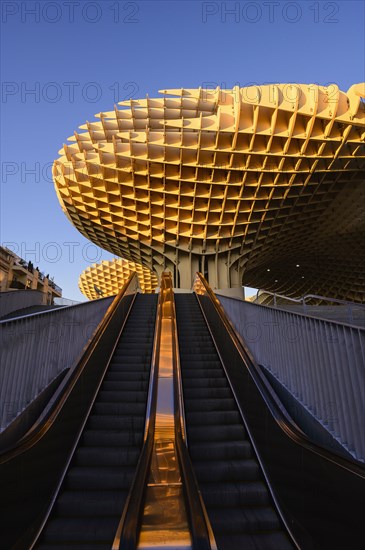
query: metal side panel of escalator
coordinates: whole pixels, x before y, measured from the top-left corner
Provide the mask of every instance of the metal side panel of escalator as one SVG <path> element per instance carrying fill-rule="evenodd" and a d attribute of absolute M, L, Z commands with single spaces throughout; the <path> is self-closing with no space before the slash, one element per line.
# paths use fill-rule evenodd
<path fill-rule="evenodd" d="M 219 550 L 260 550 L 284 550 L 296 547 L 279 516 L 244 425 L 224 370 L 196 298 L 194 294 L 176 294 L 175 298 L 183 389 L 189 450 L 195 472 Z"/>
<path fill-rule="evenodd" d="M 82 548 L 103 550 L 111 548 L 120 517 L 134 476 L 143 441 L 157 301 L 157 295 L 138 294 L 117 345 L 78 443 L 49 518 L 43 530 L 36 548 L 47 550 Z"/>

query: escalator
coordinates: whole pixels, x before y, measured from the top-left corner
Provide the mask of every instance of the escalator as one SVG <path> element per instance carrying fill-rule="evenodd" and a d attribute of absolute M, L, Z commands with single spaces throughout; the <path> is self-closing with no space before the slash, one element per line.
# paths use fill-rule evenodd
<path fill-rule="evenodd" d="M 157 295 L 138 294 L 121 336 L 117 344 L 105 376 L 75 451 L 50 517 L 44 529 L 37 547 L 43 550 L 66 548 L 110 549 L 135 472 L 143 441 L 146 410 L 157 301 Z"/>
<path fill-rule="evenodd" d="M 183 532 L 181 519 L 185 508 L 184 528 L 194 550 L 242 550 L 330 549 L 361 548 L 357 541 L 363 540 L 362 516 L 365 476 L 358 468 L 316 446 L 287 422 L 257 378 L 254 366 L 245 357 L 217 304 L 210 288 L 194 294 L 173 294 L 171 278 L 163 274 L 160 295 L 143 295 L 121 291 L 98 334 L 60 395 L 49 415 L 14 449 L 0 456 L 0 514 L 3 524 L 0 533 L 0 548 L 19 550 L 36 547 L 43 550 L 82 549 L 135 549 L 140 543 L 154 547 L 158 533 L 170 542 Z M 171 497 L 181 488 L 181 500 L 149 499 L 148 492 L 160 495 L 162 488 Z M 174 460 L 166 460 L 175 448 Z M 169 454 L 159 452 L 166 447 Z M 171 475 L 176 470 L 177 480 Z"/>
<path fill-rule="evenodd" d="M 175 298 L 187 431 L 187 437 L 191 459 L 216 540 L 218 548 L 222 550 L 260 549 L 285 550 L 295 547 L 278 513 L 268 488 L 258 460 L 248 436 L 224 370 L 195 295 L 191 294 L 176 294 Z"/>

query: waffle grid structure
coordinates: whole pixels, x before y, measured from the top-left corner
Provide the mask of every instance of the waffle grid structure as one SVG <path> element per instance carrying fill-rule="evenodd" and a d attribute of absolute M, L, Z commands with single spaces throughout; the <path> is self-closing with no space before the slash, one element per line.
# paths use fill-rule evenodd
<path fill-rule="evenodd" d="M 175 276 L 175 286 L 190 288 L 194 272 L 198 270 L 206 274 L 213 288 L 239 287 L 244 284 L 296 296 L 310 292 L 359 301 L 364 301 L 364 224 L 365 134 L 365 84 L 356 84 L 344 93 L 335 85 L 278 84 L 225 90 L 187 89 L 162 90 L 166 97 L 124 101 L 112 111 L 98 114 L 99 121 L 85 123 L 64 146 L 54 164 L 54 180 L 61 205 L 71 221 L 81 233 L 101 247 L 115 254 L 141 263 L 159 275 L 165 269 L 171 269 Z"/>
<path fill-rule="evenodd" d="M 144 293 L 153 293 L 158 284 L 156 275 L 140 264 L 119 258 L 116 258 L 110 261 L 105 260 L 97 264 L 96 263 L 90 266 L 81 273 L 79 280 L 79 287 L 81 291 L 87 298 L 91 300 L 102 297 L 112 296 L 117 294 L 128 279 L 132 272 L 136 272 L 139 282 L 140 289 Z"/>

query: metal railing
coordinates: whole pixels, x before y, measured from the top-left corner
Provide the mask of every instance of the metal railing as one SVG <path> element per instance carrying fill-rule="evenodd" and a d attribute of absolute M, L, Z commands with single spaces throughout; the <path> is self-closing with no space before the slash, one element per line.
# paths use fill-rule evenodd
<path fill-rule="evenodd" d="M 87 344 L 93 335 L 114 297 L 109 297 L 102 299 L 24 316 L 6 320 L 0 322 L 0 357 L 1 361 L 0 380 L 0 431 L 4 430 L 26 407 L 35 398 L 65 369 L 72 368 L 77 362 Z"/>
<path fill-rule="evenodd" d="M 3 317 L 17 310 L 37 305 L 47 305 L 47 295 L 41 291 L 37 290 L 24 289 L 25 285 L 23 287 L 16 291 L 8 291 L 0 292 L 0 317 Z"/>
<path fill-rule="evenodd" d="M 219 296 L 219 300 L 238 333 L 246 344 L 257 363 L 268 369 L 331 434 L 340 443 L 358 460 L 365 460 L 365 433 L 363 426 L 365 415 L 365 329 L 347 324 L 326 320 L 223 296 Z"/>
<path fill-rule="evenodd" d="M 360 311 L 365 317 L 365 306 L 362 304 L 340 299 L 323 296 L 320 295 L 310 294 L 305 295 L 299 298 L 294 298 L 277 293 L 276 293 L 260 289 L 257 292 L 255 301 L 252 302 L 257 304 L 256 299 L 257 301 L 260 297 L 271 296 L 273 300 L 273 304 L 259 304 L 262 305 L 271 305 L 269 306 L 284 308 L 283 300 L 295 304 L 301 305 L 304 314 L 308 313 L 308 308 L 311 304 L 306 303 L 309 301 L 315 302 L 315 305 L 324 305 L 324 302 L 328 304 L 335 304 L 346 307 L 347 317 L 346 321 L 351 324 L 354 322 L 354 311 Z"/>
<path fill-rule="evenodd" d="M 28 432 L 15 444 L 0 454 L 0 511 L 2 519 L 2 528 L 0 532 L 0 548 L 33 548 L 49 516 L 101 385 L 130 311 L 138 288 L 138 280 L 136 273 L 132 273 L 108 308 L 92 338 L 82 354 L 78 363 L 67 375 L 39 418 Z"/>

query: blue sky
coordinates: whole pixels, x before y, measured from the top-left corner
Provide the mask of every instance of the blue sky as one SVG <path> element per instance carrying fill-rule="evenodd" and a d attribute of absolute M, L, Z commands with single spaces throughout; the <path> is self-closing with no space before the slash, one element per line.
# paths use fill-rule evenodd
<path fill-rule="evenodd" d="M 84 299 L 77 286 L 78 276 L 90 263 L 112 257 L 89 243 L 71 224 L 61 210 L 51 179 L 51 166 L 64 142 L 79 126 L 102 110 L 111 110 L 116 101 L 133 97 L 156 96 L 159 89 L 216 85 L 227 87 L 278 82 L 336 83 L 345 91 L 354 83 L 365 81 L 364 1 L 306 1 L 178 2 L 101 0 L 97 1 L 5 1 L 1 3 L 1 64 L 2 68 L 1 129 L 1 216 L 0 241 L 51 275 L 62 288 L 64 297 L 79 300 Z"/>

